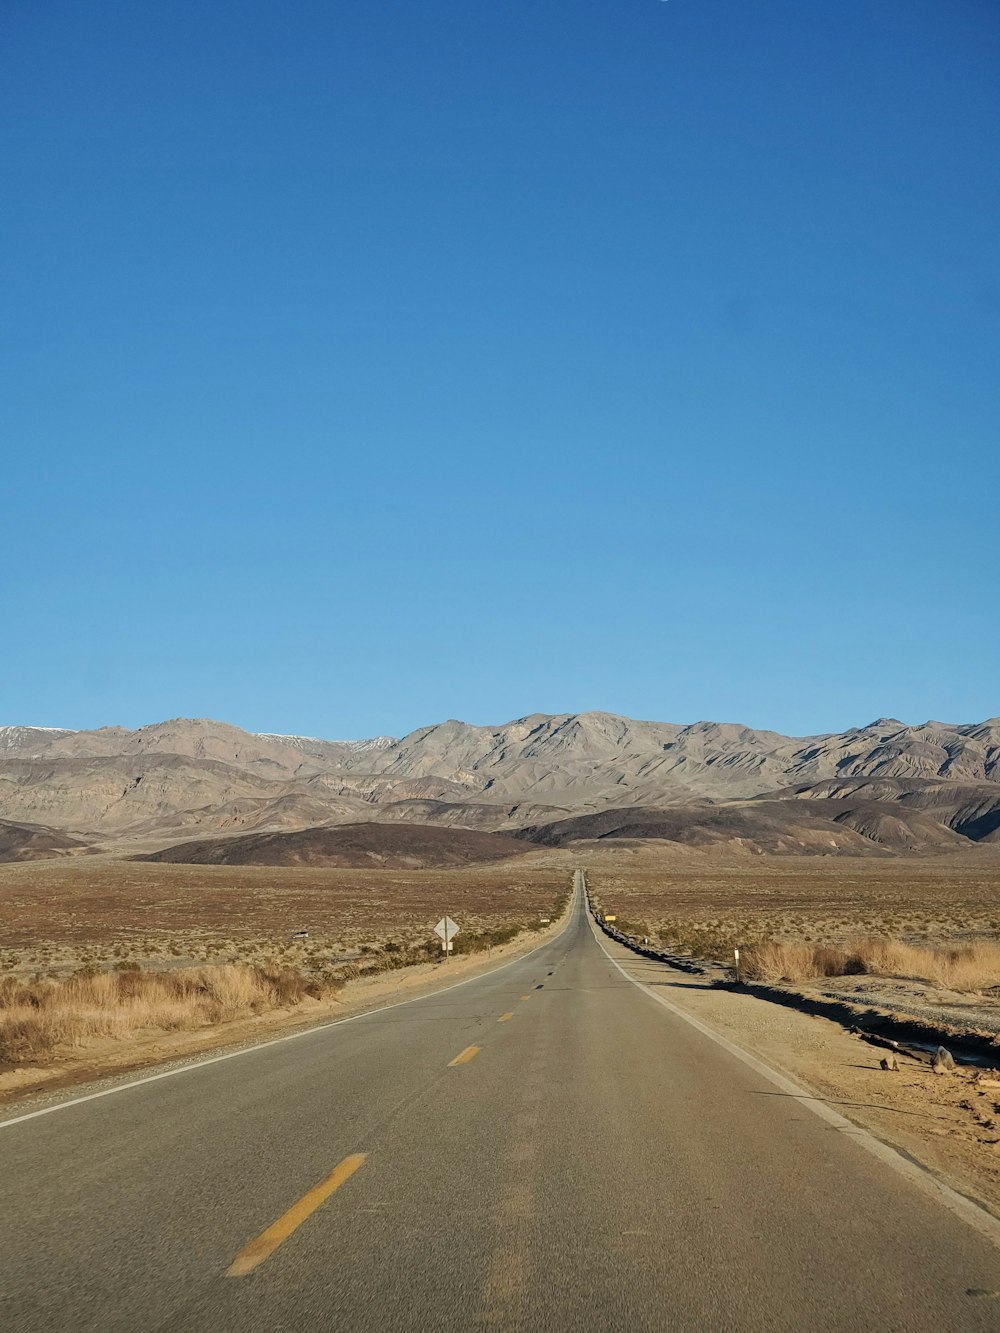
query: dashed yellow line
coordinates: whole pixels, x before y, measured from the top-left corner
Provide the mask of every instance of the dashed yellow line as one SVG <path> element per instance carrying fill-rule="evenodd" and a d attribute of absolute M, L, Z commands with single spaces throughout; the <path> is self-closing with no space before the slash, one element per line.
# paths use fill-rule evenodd
<path fill-rule="evenodd" d="M 514 1015 L 512 1011 L 503 1014 L 499 1017 L 498 1022 L 506 1022 L 511 1020 Z"/>
<path fill-rule="evenodd" d="M 366 1162 L 367 1154 L 359 1153 L 348 1156 L 339 1163 L 332 1173 L 310 1190 L 270 1226 L 244 1248 L 226 1271 L 226 1277 L 241 1277 L 250 1273 L 275 1251 L 321 1204 L 353 1175 Z"/>
<path fill-rule="evenodd" d="M 449 1067 L 453 1067 L 465 1064 L 474 1059 L 481 1049 L 480 1047 L 474 1045 L 470 1045 L 458 1054 L 454 1059 L 449 1062 Z"/>
<path fill-rule="evenodd" d="M 525 1001 L 529 999 L 530 995 L 525 994 L 520 997 L 521 1001 Z"/>

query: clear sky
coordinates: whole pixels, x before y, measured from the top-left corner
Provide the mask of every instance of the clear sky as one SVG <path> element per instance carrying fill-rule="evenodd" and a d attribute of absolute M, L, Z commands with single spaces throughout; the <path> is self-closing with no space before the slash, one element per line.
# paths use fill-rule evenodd
<path fill-rule="evenodd" d="M 736 720 L 800 734 L 891 716 L 969 721 L 1000 713 L 1000 5 L 974 0 L 280 0 L 7 0 L 1 20 L 3 325 L 0 721 L 85 727 L 197 714 L 259 729 L 345 737 L 406 730 L 447 717 L 494 723 L 534 711 L 603 709 L 667 721 Z"/>

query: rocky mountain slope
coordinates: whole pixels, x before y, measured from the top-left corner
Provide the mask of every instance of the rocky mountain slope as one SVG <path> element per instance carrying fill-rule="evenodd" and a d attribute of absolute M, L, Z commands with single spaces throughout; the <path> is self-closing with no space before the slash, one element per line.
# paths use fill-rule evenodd
<path fill-rule="evenodd" d="M 604 713 L 531 715 L 494 728 L 450 720 L 400 737 L 358 742 L 252 733 L 205 719 L 176 719 L 131 731 L 117 726 L 78 732 L 49 728 L 0 727 L 0 819 L 52 827 L 89 840 L 160 839 L 165 844 L 182 836 L 286 831 L 328 824 L 412 823 L 505 832 L 575 820 L 581 838 L 588 818 L 609 811 L 672 809 L 693 828 L 691 812 L 724 803 L 733 807 L 732 839 L 739 821 L 763 821 L 764 807 L 745 804 L 763 795 L 778 796 L 785 821 L 801 824 L 818 801 L 830 803 L 826 816 L 837 825 L 826 845 L 839 850 L 849 830 L 873 847 L 937 850 L 959 841 L 990 842 L 1000 825 L 992 793 L 1000 794 L 1000 718 L 960 725 L 930 722 L 915 727 L 887 718 L 839 734 L 794 738 L 733 724 L 702 722 L 689 725 L 638 721 Z"/>

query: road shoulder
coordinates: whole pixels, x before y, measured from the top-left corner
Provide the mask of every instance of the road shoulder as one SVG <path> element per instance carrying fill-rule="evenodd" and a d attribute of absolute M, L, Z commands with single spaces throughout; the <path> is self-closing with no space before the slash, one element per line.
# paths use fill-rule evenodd
<path fill-rule="evenodd" d="M 655 960 L 647 959 L 602 935 L 598 942 L 628 976 L 737 1046 L 805 1087 L 826 1105 L 924 1168 L 936 1179 L 1000 1218 L 1000 1089 L 975 1085 L 971 1070 L 936 1076 L 927 1065 L 900 1057 L 898 1072 L 883 1070 L 879 1063 L 885 1053 L 852 1035 L 830 1019 L 797 1012 L 756 997 L 716 987 Z"/>

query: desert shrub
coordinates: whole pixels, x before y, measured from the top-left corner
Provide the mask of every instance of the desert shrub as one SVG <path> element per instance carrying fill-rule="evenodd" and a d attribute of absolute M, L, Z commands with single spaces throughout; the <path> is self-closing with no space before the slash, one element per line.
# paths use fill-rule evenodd
<path fill-rule="evenodd" d="M 454 939 L 452 953 L 460 955 L 467 955 L 485 952 L 491 948 L 508 943 L 517 937 L 525 927 L 519 923 L 506 926 L 500 926 L 484 929 L 463 931 Z"/>
<path fill-rule="evenodd" d="M 274 1003 L 283 1006 L 299 1004 L 306 993 L 306 979 L 295 969 L 286 967 L 258 968 L 252 970 L 262 990 L 272 992 Z"/>
<path fill-rule="evenodd" d="M 915 979 L 960 992 L 975 992 L 1000 986 L 1000 942 L 989 940 L 977 941 L 956 945 L 912 945 L 887 937 L 878 936 L 854 941 L 854 949 L 866 973 Z"/>
<path fill-rule="evenodd" d="M 624 934 L 635 937 L 648 937 L 653 938 L 653 931 L 645 922 L 618 917 L 614 925 L 615 929 Z"/>
<path fill-rule="evenodd" d="M 13 1063 L 49 1056 L 55 1050 L 103 1038 L 124 1039 L 139 1033 L 188 1029 L 300 1003 L 308 995 L 316 999 L 341 989 L 345 980 L 331 973 L 307 978 L 294 969 L 279 966 L 251 967 L 237 963 L 145 973 L 128 966 L 103 973 L 84 968 L 62 981 L 38 977 L 26 982 L 8 975 L 0 978 L 0 1062 Z"/>
<path fill-rule="evenodd" d="M 911 979 L 961 992 L 975 992 L 1000 986 L 1000 942 L 983 941 L 957 945 L 914 945 L 890 936 L 871 936 L 854 941 L 848 951 L 816 944 L 768 941 L 753 945 L 743 951 L 740 968 L 745 979 L 767 983 L 792 982 L 862 973 L 877 976 Z"/>
<path fill-rule="evenodd" d="M 16 1015 L 5 1019 L 0 1025 L 0 1062 L 12 1064 L 50 1053 L 55 1045 L 55 1036 L 50 1026 L 34 1015 Z"/>
<path fill-rule="evenodd" d="M 863 970 L 857 957 L 842 950 L 820 945 L 803 943 L 766 941 L 743 950 L 741 958 L 741 973 L 745 979 L 769 984 L 809 980 L 850 974 Z"/>

